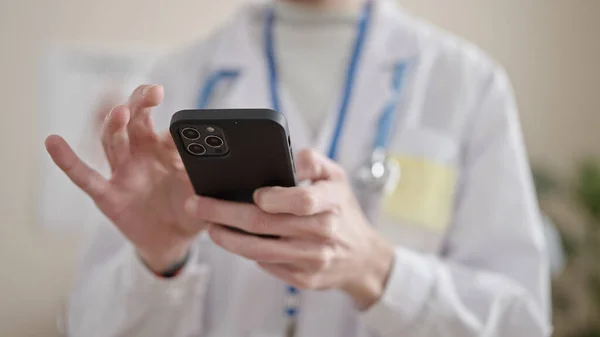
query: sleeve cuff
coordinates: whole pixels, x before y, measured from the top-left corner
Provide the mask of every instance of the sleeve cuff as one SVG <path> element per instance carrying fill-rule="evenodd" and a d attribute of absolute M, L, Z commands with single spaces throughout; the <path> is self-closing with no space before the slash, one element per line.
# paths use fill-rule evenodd
<path fill-rule="evenodd" d="M 414 322 L 418 317 L 424 307 L 433 285 L 434 277 L 431 261 L 425 256 L 402 247 L 396 247 L 393 266 L 383 295 L 379 301 L 362 313 L 361 318 L 366 325 L 383 336 L 395 336 Z"/>
<path fill-rule="evenodd" d="M 192 245 L 189 257 L 184 266 L 178 274 L 171 278 L 165 278 L 155 275 L 143 262 L 138 255 L 133 247 L 129 246 L 123 249 L 121 258 L 124 259 L 126 268 L 123 277 L 123 282 L 132 293 L 144 293 L 152 297 L 159 297 L 166 300 L 178 302 L 191 293 L 198 295 L 204 294 L 208 285 L 209 273 L 209 269 L 207 265 L 200 262 L 197 245 Z"/>

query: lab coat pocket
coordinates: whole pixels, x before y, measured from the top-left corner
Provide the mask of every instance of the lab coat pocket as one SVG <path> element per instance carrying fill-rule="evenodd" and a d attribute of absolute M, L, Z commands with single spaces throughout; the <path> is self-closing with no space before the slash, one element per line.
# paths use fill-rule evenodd
<path fill-rule="evenodd" d="M 455 186 L 457 178 L 457 167 L 458 145 L 455 140 L 434 130 L 426 129 L 407 129 L 398 131 L 391 148 L 389 155 L 391 160 L 395 161 L 400 169 L 400 176 L 394 185 L 387 189 L 381 200 L 379 224 L 381 232 L 397 244 L 401 244 L 420 251 L 433 252 L 438 249 L 447 227 L 451 221 Z"/>

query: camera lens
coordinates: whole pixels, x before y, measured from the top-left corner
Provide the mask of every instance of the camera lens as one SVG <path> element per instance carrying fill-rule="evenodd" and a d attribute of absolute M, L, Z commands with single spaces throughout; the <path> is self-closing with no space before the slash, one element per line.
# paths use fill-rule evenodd
<path fill-rule="evenodd" d="M 207 136 L 205 140 L 206 144 L 214 148 L 218 148 L 222 146 L 224 142 L 223 141 L 220 137 L 216 136 Z"/>
<path fill-rule="evenodd" d="M 196 129 L 192 128 L 184 128 L 181 133 L 182 133 L 183 137 L 184 137 L 189 140 L 195 140 L 199 138 L 200 138 L 200 134 Z"/>
<path fill-rule="evenodd" d="M 187 148 L 188 152 L 194 155 L 200 156 L 201 155 L 205 154 L 206 150 L 205 147 L 200 144 L 194 143 L 192 143 L 187 146 Z"/>

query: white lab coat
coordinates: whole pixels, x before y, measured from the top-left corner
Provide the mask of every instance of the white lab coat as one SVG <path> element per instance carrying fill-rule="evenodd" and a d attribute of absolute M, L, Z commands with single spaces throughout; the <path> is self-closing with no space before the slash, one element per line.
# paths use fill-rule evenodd
<path fill-rule="evenodd" d="M 513 94 L 505 73 L 478 49 L 403 12 L 391 0 L 376 1 L 374 16 L 340 144 L 338 162 L 349 172 L 355 172 L 368 158 L 379 114 L 389 95 L 393 64 L 399 60 L 408 62 L 410 68 L 397 112 L 397 126 L 389 153 L 409 157 L 428 167 L 443 167 L 456 173 L 456 182 L 446 203 L 450 208 L 448 220 L 434 227 L 421 225 L 412 217 L 389 217 L 381 209 L 380 195 L 368 195 L 373 226 L 396 245 L 394 266 L 382 299 L 363 313 L 356 310 L 348 296 L 338 290 L 303 292 L 297 332 L 298 337 L 492 336 L 513 337 L 550 336 L 549 272 L 542 230 L 523 143 Z M 190 260 L 180 275 L 170 280 L 155 278 L 138 260 L 131 245 L 107 222 L 92 235 L 69 304 L 67 329 L 71 336 L 157 336 L 192 337 L 283 336 L 284 326 L 284 283 L 262 271 L 255 263 L 225 252 L 201 235 L 194 246 Z M 156 112 L 157 125 L 165 129 L 173 111 L 197 107 L 198 94 L 207 76 L 219 69 L 238 69 L 241 74 L 237 80 L 220 84 L 210 102 L 213 107 L 270 107 L 265 64 L 260 43 L 251 32 L 252 20 L 262 20 L 265 3 L 246 5 L 233 20 L 205 41 L 170 56 L 157 68 L 155 82 L 165 86 L 166 101 Z M 283 88 L 282 97 L 295 149 L 313 147 L 324 150 L 330 141 L 336 114 L 332 114 L 313 143 L 311 133 Z M 424 202 L 438 198 L 434 177 L 411 169 L 400 178 L 430 187 L 414 195 Z"/>

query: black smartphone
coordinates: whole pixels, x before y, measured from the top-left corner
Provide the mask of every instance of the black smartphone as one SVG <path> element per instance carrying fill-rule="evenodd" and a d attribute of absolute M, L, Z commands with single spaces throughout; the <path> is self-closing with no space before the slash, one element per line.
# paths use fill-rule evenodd
<path fill-rule="evenodd" d="M 269 186 L 291 187 L 296 185 L 295 172 L 291 142 L 286 119 L 281 113 L 267 109 L 203 109 L 177 111 L 172 117 L 170 125 L 170 132 L 195 191 L 199 195 L 240 202 L 253 202 L 253 194 L 256 189 Z"/>

